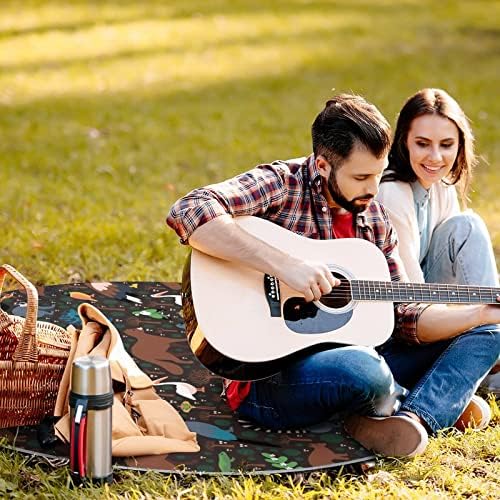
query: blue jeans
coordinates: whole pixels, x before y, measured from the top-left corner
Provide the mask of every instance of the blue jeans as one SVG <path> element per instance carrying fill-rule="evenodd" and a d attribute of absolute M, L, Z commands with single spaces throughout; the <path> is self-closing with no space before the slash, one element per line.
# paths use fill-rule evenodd
<path fill-rule="evenodd" d="M 455 423 L 474 393 L 480 381 L 492 367 L 500 353 L 500 329 L 497 324 L 479 327 L 451 340 L 422 345 L 408 345 L 392 339 L 378 349 L 380 354 L 372 348 L 358 347 L 338 347 L 309 356 L 291 365 L 277 375 L 253 383 L 249 394 L 238 410 L 240 415 L 271 429 L 302 428 L 322 422 L 339 411 L 375 416 L 387 416 L 397 410 L 402 399 L 406 396 L 401 409 L 414 412 L 424 420 L 431 431 L 451 426 Z"/>
<path fill-rule="evenodd" d="M 500 354 L 500 325 L 484 325 L 473 329 L 455 338 L 428 344 L 410 345 L 392 339 L 378 349 L 390 367 L 396 380 L 410 391 L 400 409 L 413 412 L 423 419 L 431 431 L 435 432 L 440 429 L 453 426 L 476 391 L 480 382 L 495 363 Z"/>
<path fill-rule="evenodd" d="M 491 242 L 486 226 L 480 217 L 472 211 L 468 211 L 449 218 L 436 227 L 432 235 L 429 249 L 421 265 L 426 283 L 444 283 L 495 287 L 499 287 L 498 274 Z"/>
<path fill-rule="evenodd" d="M 407 392 L 397 384 L 386 362 L 373 348 L 348 346 L 343 346 L 316 353 L 290 365 L 285 369 L 272 377 L 252 383 L 250 393 L 239 408 L 238 413 L 245 418 L 249 418 L 271 429 L 302 428 L 325 420 L 338 411 L 384 416 L 392 414 L 400 405 L 399 398 Z"/>
<path fill-rule="evenodd" d="M 482 219 L 472 211 L 468 211 L 447 219 L 437 226 L 433 232 L 428 252 L 421 265 L 426 283 L 444 283 L 464 285 L 471 285 L 493 287 L 499 287 L 498 273 L 492 246 L 488 231 Z M 496 363 L 500 363 L 500 357 Z"/>

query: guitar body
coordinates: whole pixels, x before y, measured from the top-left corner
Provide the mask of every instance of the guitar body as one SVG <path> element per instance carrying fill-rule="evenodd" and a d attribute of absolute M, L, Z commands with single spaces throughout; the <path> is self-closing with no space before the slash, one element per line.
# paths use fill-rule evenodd
<path fill-rule="evenodd" d="M 222 376 L 235 380 L 253 380 L 266 377 L 281 370 L 286 363 L 305 354 L 341 344 L 372 346 L 379 345 L 390 337 L 394 324 L 393 302 L 353 301 L 349 295 L 323 302 L 306 303 L 302 296 L 282 282 L 249 268 L 212 257 L 193 249 L 190 261 L 186 263 L 183 279 L 183 311 L 188 339 L 193 352 L 208 369 Z M 347 285 L 352 280 L 391 281 L 385 256 L 375 245 L 362 239 L 316 240 L 305 238 L 268 221 L 254 217 L 240 217 L 233 219 L 246 231 L 287 253 L 306 260 L 322 261 Z"/>

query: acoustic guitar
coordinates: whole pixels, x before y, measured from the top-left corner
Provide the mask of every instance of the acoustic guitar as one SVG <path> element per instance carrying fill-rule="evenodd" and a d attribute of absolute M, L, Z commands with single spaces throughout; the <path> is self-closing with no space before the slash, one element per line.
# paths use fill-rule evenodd
<path fill-rule="evenodd" d="M 391 282 L 386 257 L 377 246 L 365 240 L 357 238 L 314 240 L 296 234 L 261 218 L 244 216 L 233 219 L 246 231 L 289 254 L 305 259 L 325 262 L 333 274 L 341 280 L 341 284 L 315 302 L 306 302 L 303 296 L 276 278 L 241 265 L 216 258 L 193 249 L 184 268 L 182 284 L 183 313 L 188 341 L 193 352 L 202 364 L 216 374 L 234 380 L 254 380 L 267 377 L 281 370 L 285 364 L 308 353 L 341 345 L 377 346 L 389 339 L 394 327 L 394 313 L 393 304 L 413 302 L 459 304 L 496 304 L 500 293 L 500 288 L 459 285 Z"/>

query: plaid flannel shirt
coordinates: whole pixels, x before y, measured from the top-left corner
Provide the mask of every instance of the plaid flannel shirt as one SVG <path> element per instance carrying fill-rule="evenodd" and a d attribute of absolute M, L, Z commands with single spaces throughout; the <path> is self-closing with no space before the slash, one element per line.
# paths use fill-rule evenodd
<path fill-rule="evenodd" d="M 167 224 L 175 230 L 183 244 L 187 244 L 192 233 L 203 224 L 221 215 L 228 214 L 235 216 L 251 215 L 264 218 L 305 237 L 316 239 L 330 239 L 334 237 L 331 211 L 322 192 L 322 184 L 324 180 L 315 166 L 314 154 L 306 158 L 262 164 L 247 172 L 220 183 L 193 190 L 173 205 L 167 218 Z M 392 281 L 401 281 L 402 277 L 398 263 L 397 246 L 397 237 L 382 206 L 376 201 L 372 201 L 366 210 L 356 216 L 356 237 L 368 240 L 380 248 L 386 258 Z M 395 327 L 393 335 L 410 343 L 420 343 L 415 332 L 418 318 L 427 305 L 421 304 L 395 304 Z"/>

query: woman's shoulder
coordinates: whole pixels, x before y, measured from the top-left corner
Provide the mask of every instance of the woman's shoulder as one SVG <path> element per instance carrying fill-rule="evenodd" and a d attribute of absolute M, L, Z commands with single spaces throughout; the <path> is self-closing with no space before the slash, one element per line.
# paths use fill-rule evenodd
<path fill-rule="evenodd" d="M 436 213 L 440 215 L 440 220 L 447 217 L 460 212 L 460 206 L 458 200 L 458 194 L 455 186 L 446 184 L 442 182 L 440 182 L 433 185 L 431 189 L 431 196 Z"/>
<path fill-rule="evenodd" d="M 443 182 L 438 182 L 434 184 L 433 183 L 432 188 L 433 192 L 437 195 L 443 197 L 456 197 L 457 195 L 457 191 L 455 185 L 446 184 Z"/>
<path fill-rule="evenodd" d="M 435 200 L 440 206 L 455 206 L 458 202 L 458 194 L 455 186 L 446 184 L 442 182 L 437 183 L 432 185 L 431 192 L 431 198 Z"/>
<path fill-rule="evenodd" d="M 411 187 L 409 183 L 401 181 L 387 181 L 380 184 L 378 193 L 376 199 L 383 204 L 393 206 L 400 203 L 409 202 L 413 203 L 413 195 Z"/>

